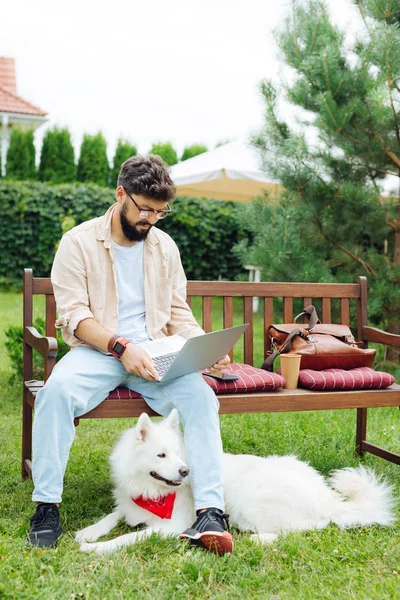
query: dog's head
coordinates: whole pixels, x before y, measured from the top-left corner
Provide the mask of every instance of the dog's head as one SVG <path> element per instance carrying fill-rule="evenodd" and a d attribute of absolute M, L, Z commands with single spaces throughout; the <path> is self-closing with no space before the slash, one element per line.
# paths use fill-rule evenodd
<path fill-rule="evenodd" d="M 179 425 L 179 418 L 177 410 L 173 409 L 167 418 L 159 422 L 152 422 L 145 412 L 139 418 L 135 428 L 128 430 L 117 444 L 111 458 L 114 474 L 118 483 L 122 483 L 130 488 L 140 486 L 140 490 L 152 497 L 158 493 L 165 494 L 167 490 L 171 492 L 182 486 L 188 478 L 189 469 L 185 461 L 183 441 Z"/>

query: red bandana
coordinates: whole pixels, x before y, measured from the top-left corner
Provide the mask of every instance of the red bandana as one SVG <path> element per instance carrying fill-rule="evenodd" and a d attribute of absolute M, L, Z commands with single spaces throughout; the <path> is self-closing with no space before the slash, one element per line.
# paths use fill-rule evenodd
<path fill-rule="evenodd" d="M 145 509 L 163 519 L 171 519 L 172 514 L 176 495 L 177 494 L 173 493 L 165 496 L 162 496 L 155 500 L 145 499 L 141 496 L 135 498 L 131 498 L 135 504 Z"/>

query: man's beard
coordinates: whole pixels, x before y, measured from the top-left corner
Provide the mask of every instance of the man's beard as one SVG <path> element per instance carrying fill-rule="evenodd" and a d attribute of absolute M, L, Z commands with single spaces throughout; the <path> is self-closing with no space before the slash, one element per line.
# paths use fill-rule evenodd
<path fill-rule="evenodd" d="M 153 226 L 146 221 L 140 221 L 135 225 L 131 225 L 126 217 L 127 207 L 125 203 L 121 209 L 119 214 L 121 227 L 124 235 L 128 240 L 133 242 L 145 240 L 149 233 L 152 227 Z M 140 224 L 143 225 L 150 225 L 149 229 L 138 230 L 136 226 Z"/>

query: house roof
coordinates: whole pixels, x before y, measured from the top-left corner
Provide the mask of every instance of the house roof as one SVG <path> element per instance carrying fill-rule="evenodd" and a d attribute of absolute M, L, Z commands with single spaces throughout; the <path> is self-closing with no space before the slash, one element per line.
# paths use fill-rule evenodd
<path fill-rule="evenodd" d="M 47 112 L 34 105 L 17 95 L 10 92 L 4 87 L 0 85 L 0 113 L 4 112 L 9 113 L 15 113 L 34 116 L 45 116 Z"/>
<path fill-rule="evenodd" d="M 15 70 L 15 62 L 13 58 L 0 57 L 0 113 L 15 113 L 25 115 L 43 117 L 47 115 L 47 112 L 24 99 L 17 94 Z"/>

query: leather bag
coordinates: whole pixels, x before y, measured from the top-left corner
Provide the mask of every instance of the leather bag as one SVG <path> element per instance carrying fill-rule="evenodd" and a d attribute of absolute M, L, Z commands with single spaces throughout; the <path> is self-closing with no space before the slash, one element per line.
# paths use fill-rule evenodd
<path fill-rule="evenodd" d="M 375 357 L 376 351 L 372 349 L 366 349 L 360 348 L 358 343 L 354 339 L 349 327 L 345 325 L 323 324 L 319 321 L 315 307 L 311 305 L 305 308 L 303 312 L 296 316 L 295 321 L 302 316 L 307 316 L 310 322 L 302 327 L 295 322 L 288 324 L 276 324 L 268 326 L 267 333 L 271 341 L 271 349 L 261 368 L 272 372 L 274 359 L 282 353 L 294 353 L 302 355 L 300 369 L 322 370 L 331 368 L 350 369 L 361 367 L 371 367 Z"/>

